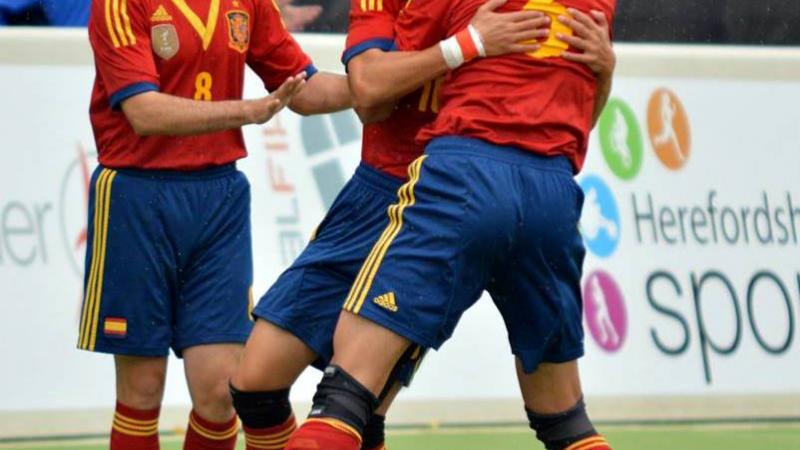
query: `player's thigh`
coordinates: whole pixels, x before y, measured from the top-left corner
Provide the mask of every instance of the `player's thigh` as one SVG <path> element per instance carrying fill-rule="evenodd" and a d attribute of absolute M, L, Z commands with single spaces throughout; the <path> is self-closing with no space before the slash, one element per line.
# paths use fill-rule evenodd
<path fill-rule="evenodd" d="M 403 354 L 413 344 L 409 339 L 375 322 L 343 310 L 339 319 L 334 337 L 334 353 L 332 364 L 340 367 L 356 379 L 376 396 L 380 395 L 386 385 L 391 373 Z"/>
<path fill-rule="evenodd" d="M 522 231 L 512 250 L 502 264 L 494 269 L 489 291 L 504 320 L 513 353 L 521 361 L 524 372 L 531 373 L 543 362 L 561 363 L 579 359 L 583 354 L 583 341 L 581 283 L 582 265 L 585 252 L 578 226 L 580 195 L 569 171 L 549 171 L 531 169 L 522 172 L 526 181 L 521 192 L 525 204 L 530 203 L 521 220 Z"/>
<path fill-rule="evenodd" d="M 541 363 L 533 373 L 526 373 L 519 359 L 516 359 L 516 369 L 520 387 L 526 408 L 539 414 L 556 414 L 572 408 L 582 396 L 577 360 L 561 363 Z"/>
<path fill-rule="evenodd" d="M 368 255 L 344 304 L 344 310 L 360 318 L 367 319 L 425 348 L 437 348 L 449 338 L 462 314 L 478 299 L 487 282 L 489 269 L 498 249 L 506 245 L 508 225 L 506 206 L 496 199 L 497 190 L 490 185 L 494 174 L 486 171 L 485 166 L 497 167 L 474 154 L 430 150 L 429 154 L 409 166 L 410 180 L 399 190 L 397 202 L 388 209 L 389 224 Z M 340 320 L 340 329 L 345 318 L 352 324 L 362 323 L 362 329 L 370 325 L 344 314 Z M 341 339 L 337 330 L 337 344 L 348 345 L 350 339 Z"/>
<path fill-rule="evenodd" d="M 175 261 L 172 255 L 162 250 L 169 246 L 169 236 L 165 235 L 160 199 L 162 192 L 158 182 L 123 171 L 110 170 L 100 166 L 95 172 L 91 185 L 84 300 L 80 323 L 79 349 L 123 355 L 160 357 L 168 354 L 172 333 L 172 302 L 175 282 L 174 273 Z"/>
<path fill-rule="evenodd" d="M 316 235 L 289 269 L 283 272 L 258 303 L 253 313 L 259 320 L 247 346 L 243 374 L 249 377 L 245 384 L 259 384 L 283 388 L 291 384 L 299 371 L 311 362 L 319 369 L 324 369 L 330 361 L 333 353 L 333 335 L 341 310 L 341 306 L 374 242 L 378 239 L 388 223 L 386 210 L 396 198 L 395 193 L 401 182 L 362 164 L 341 192 L 318 228 Z M 252 378 L 253 372 L 262 372 L 259 379 Z M 268 346 L 273 347 L 268 353 L 262 350 Z M 286 366 L 286 372 L 274 366 Z M 257 351 L 251 351 L 251 347 L 258 347 Z M 277 347 L 274 342 L 282 343 Z"/>
<path fill-rule="evenodd" d="M 264 320 L 258 320 L 245 346 L 243 357 L 238 369 L 232 379 L 232 384 L 238 389 L 244 391 L 271 391 L 289 388 L 296 380 L 303 371 L 317 359 L 317 354 L 300 339 L 296 336 L 272 323 Z"/>
<path fill-rule="evenodd" d="M 193 346 L 183 350 L 183 355 L 185 374 L 193 404 L 197 407 L 209 407 L 213 408 L 226 407 L 230 403 L 228 383 L 236 370 L 241 359 L 243 348 L 242 344 L 229 343 L 227 344 L 213 344 Z"/>
<path fill-rule="evenodd" d="M 180 268 L 179 301 L 176 302 L 174 334 L 172 346 L 179 357 L 185 348 L 214 344 L 244 344 L 252 328 L 251 311 L 253 270 L 250 216 L 250 186 L 244 175 L 239 172 L 233 172 L 222 177 L 196 181 L 187 188 L 187 194 L 192 204 L 185 207 L 195 212 L 194 219 L 181 224 L 187 233 L 202 231 L 183 252 L 187 255 Z"/>
<path fill-rule="evenodd" d="M 115 355 L 115 373 L 117 400 L 127 406 L 137 409 L 147 410 L 158 408 L 163 397 L 167 365 L 167 357 L 147 357 Z"/>

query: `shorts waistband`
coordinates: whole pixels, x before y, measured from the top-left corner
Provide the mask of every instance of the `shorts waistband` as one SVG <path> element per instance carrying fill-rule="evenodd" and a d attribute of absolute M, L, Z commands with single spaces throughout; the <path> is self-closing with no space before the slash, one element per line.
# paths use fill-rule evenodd
<path fill-rule="evenodd" d="M 122 174 L 136 177 L 162 180 L 190 180 L 207 179 L 221 177 L 234 173 L 237 169 L 236 162 L 199 170 L 190 171 L 138 169 L 129 168 L 117 169 L 111 169 Z"/>
<path fill-rule="evenodd" d="M 362 162 L 361 162 L 355 171 L 354 178 L 362 182 L 364 182 L 392 196 L 394 196 L 405 181 L 393 176 L 380 171 Z"/>
<path fill-rule="evenodd" d="M 549 156 L 537 154 L 527 150 L 509 146 L 502 146 L 490 143 L 480 139 L 457 136 L 446 136 L 433 139 L 426 148 L 426 153 L 457 153 L 481 156 L 516 164 L 531 166 L 547 170 L 562 172 L 572 176 L 573 172 L 572 164 L 566 156 Z"/>

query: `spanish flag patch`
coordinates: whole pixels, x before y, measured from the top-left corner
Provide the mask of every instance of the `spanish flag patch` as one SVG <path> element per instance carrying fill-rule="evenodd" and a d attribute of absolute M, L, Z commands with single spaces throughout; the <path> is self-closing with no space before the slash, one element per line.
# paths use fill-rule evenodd
<path fill-rule="evenodd" d="M 123 318 L 117 318 L 109 317 L 105 318 L 104 325 L 104 334 L 109 337 L 120 338 L 126 337 L 127 333 L 127 320 Z"/>

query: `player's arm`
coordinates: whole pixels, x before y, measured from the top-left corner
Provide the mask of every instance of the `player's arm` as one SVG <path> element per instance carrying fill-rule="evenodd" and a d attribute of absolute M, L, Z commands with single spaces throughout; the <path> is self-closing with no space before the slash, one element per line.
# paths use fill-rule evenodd
<path fill-rule="evenodd" d="M 285 105 L 302 86 L 302 78 L 289 80 L 285 86 L 273 95 L 260 100 L 246 101 L 211 102 L 197 101 L 160 93 L 160 80 L 151 46 L 149 15 L 142 2 L 123 2 L 119 8 L 110 8 L 112 0 L 93 0 L 91 10 L 92 18 L 89 29 L 89 36 L 94 56 L 98 77 L 108 92 L 108 107 L 122 112 L 138 135 L 194 135 L 238 127 L 250 123 L 260 123 L 267 120 Z"/>
<path fill-rule="evenodd" d="M 416 51 L 386 52 L 381 49 L 370 49 L 350 59 L 347 64 L 351 89 L 355 105 L 364 108 L 372 108 L 398 99 L 420 88 L 424 83 L 443 75 L 465 61 L 465 54 L 456 55 L 455 62 L 452 54 L 448 54 L 448 44 L 458 42 L 449 40 L 428 43 L 426 50 Z M 490 0 L 479 8 L 471 23 L 477 33 L 478 46 L 482 48 L 481 56 L 494 56 L 512 53 L 533 52 L 539 49 L 539 44 L 524 44 L 520 42 L 531 41 L 548 35 L 549 18 L 537 11 L 523 11 L 500 13 L 493 12 L 507 0 Z M 437 28 L 442 18 L 426 10 L 416 18 L 404 18 L 404 20 L 418 20 L 413 26 L 415 33 L 424 35 L 419 41 L 430 40 L 430 34 L 425 35 L 425 29 Z M 402 42 L 399 49 L 407 50 Z M 407 11 L 408 16 L 414 15 L 412 11 Z"/>
<path fill-rule="evenodd" d="M 608 100 L 611 91 L 614 71 L 616 63 L 616 56 L 612 45 L 610 27 L 607 17 L 602 12 L 593 10 L 588 15 L 574 9 L 569 9 L 572 18 L 562 17 L 558 19 L 574 31 L 574 36 L 567 36 L 560 34 L 556 36 L 580 52 L 567 52 L 562 56 L 567 60 L 586 64 L 594 71 L 597 77 L 597 90 L 593 118 L 593 126 L 596 124 Z"/>
<path fill-rule="evenodd" d="M 266 89 L 270 92 L 274 92 L 286 78 L 302 72 L 306 73 L 307 77 L 305 85 L 301 91 L 290 100 L 287 107 L 300 114 L 307 115 L 333 112 L 349 108 L 351 104 L 349 88 L 345 77 L 340 75 L 318 72 L 310 58 L 288 32 L 281 18 L 280 12 L 274 2 L 267 0 L 255 2 L 255 18 L 247 56 L 247 63 L 263 81 Z"/>
<path fill-rule="evenodd" d="M 260 99 L 251 100 L 210 102 L 193 100 L 152 91 L 145 92 L 126 99 L 121 104 L 121 108 L 136 133 L 141 136 L 160 135 L 182 136 L 204 134 L 237 128 L 250 124 L 263 124 L 269 120 L 289 103 L 296 94 L 302 89 L 305 82 L 305 73 L 287 80 L 280 88 L 268 96 Z"/>
<path fill-rule="evenodd" d="M 292 99 L 288 106 L 293 111 L 302 115 L 320 114 L 334 112 L 349 108 L 352 106 L 351 95 L 346 76 L 323 72 L 319 72 L 306 82 L 305 87 L 296 95 Z"/>

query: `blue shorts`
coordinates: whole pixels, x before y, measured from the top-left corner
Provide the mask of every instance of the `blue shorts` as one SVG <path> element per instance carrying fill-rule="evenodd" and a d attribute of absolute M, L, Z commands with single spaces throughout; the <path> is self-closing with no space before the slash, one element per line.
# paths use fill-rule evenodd
<path fill-rule="evenodd" d="M 512 351 L 521 361 L 526 372 L 533 372 L 541 362 L 565 363 L 583 356 L 582 303 L 580 281 L 585 250 L 578 228 L 583 195 L 573 178 L 571 163 L 564 157 L 542 157 L 517 149 L 492 145 L 479 140 L 456 137 L 435 139 L 428 147 L 425 155 L 410 165 L 410 180 L 398 193 L 399 200 L 388 209 L 390 221 L 368 256 L 344 305 L 346 310 L 372 320 L 426 348 L 438 348 L 451 336 L 462 314 L 478 300 L 485 289 L 490 293 L 506 324 Z"/>
<path fill-rule="evenodd" d="M 252 327 L 249 311 L 251 303 L 252 261 L 250 218 L 250 188 L 246 177 L 232 165 L 194 172 L 135 170 L 115 170 L 98 167 L 91 180 L 84 302 L 81 317 L 78 347 L 85 350 L 134 356 L 167 356 L 170 346 L 180 358 L 183 349 L 204 344 L 245 342 Z"/>
<path fill-rule="evenodd" d="M 362 163 L 338 196 L 318 228 L 315 236 L 298 258 L 278 279 L 260 300 L 253 313 L 256 317 L 272 323 L 288 331 L 299 338 L 319 356 L 314 367 L 325 369 L 333 354 L 333 336 L 341 310 L 341 306 L 374 242 L 389 222 L 386 210 L 395 200 L 397 191 L 404 181 L 380 172 Z M 405 383 L 409 383 L 413 370 L 405 370 L 399 377 Z M 424 355 L 420 354 L 414 359 L 419 360 Z"/>

